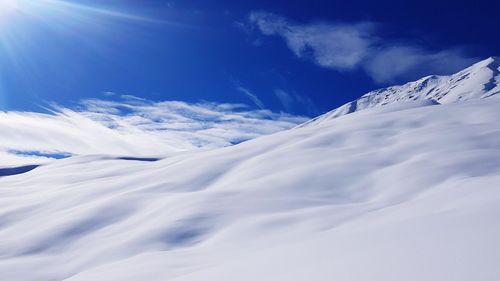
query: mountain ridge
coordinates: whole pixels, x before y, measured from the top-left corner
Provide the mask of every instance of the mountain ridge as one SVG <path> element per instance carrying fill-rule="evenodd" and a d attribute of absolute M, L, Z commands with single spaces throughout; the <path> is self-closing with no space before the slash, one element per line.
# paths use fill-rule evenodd
<path fill-rule="evenodd" d="M 402 85 L 391 86 L 371 91 L 354 100 L 298 126 L 298 127 L 313 126 L 317 125 L 328 120 L 334 119 L 347 114 L 370 108 L 377 107 L 400 102 L 409 102 L 419 100 L 433 100 L 438 103 L 443 104 L 495 97 L 500 97 L 500 57 L 492 56 L 484 60 L 480 61 L 465 69 L 451 75 L 430 75 Z"/>

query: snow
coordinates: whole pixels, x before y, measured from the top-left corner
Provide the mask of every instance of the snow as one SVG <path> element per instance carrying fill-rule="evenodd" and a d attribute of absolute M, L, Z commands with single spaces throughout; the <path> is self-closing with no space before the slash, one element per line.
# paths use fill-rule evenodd
<path fill-rule="evenodd" d="M 211 280 L 455 280 L 497 280 L 500 275 L 500 226 L 497 221 L 500 210 L 500 100 L 495 98 L 472 98 L 468 101 L 439 104 L 424 100 L 378 106 L 318 123 L 262 137 L 229 147 L 169 153 L 156 159 L 126 158 L 121 155 L 82 155 L 50 162 L 25 173 L 0 178 L 0 275 L 2 280 L 31 281 L 65 280 L 70 281 L 95 280 L 174 280 L 178 281 Z"/>
<path fill-rule="evenodd" d="M 340 107 L 301 125 L 302 126 L 313 126 L 324 121 L 351 113 L 369 108 L 377 107 L 396 103 L 421 100 L 444 104 L 458 102 L 488 98 L 500 98 L 500 58 L 496 57 L 490 57 L 471 66 L 455 74 L 448 76 L 430 76 L 399 86 L 394 86 L 373 91 L 366 94 L 354 101 L 348 103 Z"/>

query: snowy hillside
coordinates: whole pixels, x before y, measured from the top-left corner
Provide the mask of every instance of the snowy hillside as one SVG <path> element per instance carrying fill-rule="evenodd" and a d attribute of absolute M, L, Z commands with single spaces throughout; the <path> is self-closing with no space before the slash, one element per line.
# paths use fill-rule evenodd
<path fill-rule="evenodd" d="M 139 159 L 105 156 L 81 156 L 55 161 L 23 174 L 0 178 L 0 275 L 2 280 L 28 281 L 149 280 L 165 281 L 236 280 L 354 280 L 359 281 L 420 280 L 497 280 L 500 275 L 500 225 L 498 221 L 500 210 L 500 99 L 481 99 L 437 106 L 421 101 L 390 105 L 366 110 L 310 126 L 258 138 L 235 146 L 173 154 L 161 159 Z"/>
<path fill-rule="evenodd" d="M 362 110 L 394 103 L 421 100 L 431 100 L 434 102 L 444 104 L 463 101 L 495 97 L 500 98 L 500 57 L 491 57 L 483 61 L 477 63 L 470 67 L 450 76 L 429 76 L 401 86 L 394 86 L 373 91 L 366 94 L 359 98 L 323 115 L 312 120 L 303 125 L 315 125 L 329 119 L 336 118 L 343 115 Z"/>

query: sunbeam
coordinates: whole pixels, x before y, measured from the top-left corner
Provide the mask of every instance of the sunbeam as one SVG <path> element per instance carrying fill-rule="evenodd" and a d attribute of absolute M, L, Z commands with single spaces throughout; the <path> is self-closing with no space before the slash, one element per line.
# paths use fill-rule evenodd
<path fill-rule="evenodd" d="M 172 25 L 176 23 L 160 20 L 135 12 L 129 12 L 133 5 L 119 5 L 105 6 L 97 2 L 78 3 L 74 1 L 54 0 L 0 0 L 0 66 L 0 100 L 9 100 L 8 86 L 19 82 L 12 82 L 20 79 L 26 81 L 22 86 L 26 88 L 24 92 L 37 92 L 30 88 L 33 81 L 44 81 L 55 71 L 75 72 L 73 76 L 77 76 L 80 69 L 74 65 L 62 64 L 61 56 L 68 58 L 76 55 L 87 56 L 91 59 L 106 59 L 106 53 L 115 50 L 127 40 L 139 40 L 127 35 L 132 27 L 150 25 Z M 0 109 L 5 108 L 5 102 L 2 102 Z"/>
<path fill-rule="evenodd" d="M 14 12 L 18 9 L 18 1 L 14 0 L 1 0 L 0 3 L 0 19 L 2 19 L 6 17 L 10 14 Z"/>
<path fill-rule="evenodd" d="M 21 0 L 0 0 L 0 20 L 5 21 L 12 17 L 15 13 L 30 13 L 34 16 L 34 12 L 40 13 L 41 12 L 52 12 L 69 13 L 77 11 L 98 14 L 105 16 L 117 17 L 132 20 L 137 20 L 157 22 L 161 22 L 161 21 L 125 12 L 119 10 L 100 7 L 96 5 L 83 4 L 61 0 L 39 0 L 35 1 Z"/>
<path fill-rule="evenodd" d="M 59 9 L 68 11 L 83 12 L 91 13 L 97 15 L 124 19 L 128 20 L 143 21 L 147 22 L 164 23 L 168 23 L 165 21 L 146 17 L 134 14 L 128 13 L 122 11 L 87 5 L 80 4 L 76 3 L 59 0 L 44 0 L 49 5 L 53 5 Z"/>

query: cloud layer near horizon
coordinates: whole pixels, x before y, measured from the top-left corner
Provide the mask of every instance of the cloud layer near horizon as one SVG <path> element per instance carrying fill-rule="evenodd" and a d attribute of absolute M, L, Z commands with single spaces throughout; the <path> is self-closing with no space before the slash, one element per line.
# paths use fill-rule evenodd
<path fill-rule="evenodd" d="M 48 160 L 39 155 L 61 153 L 78 155 L 83 154 L 112 154 L 124 156 L 149 156 L 166 155 L 180 151 L 186 151 L 201 148 L 213 148 L 226 146 L 293 127 L 307 120 L 303 117 L 274 113 L 267 110 L 252 110 L 243 105 L 210 103 L 206 102 L 193 104 L 176 101 L 154 102 L 130 96 L 124 96 L 118 101 L 95 99 L 84 100 L 74 109 L 57 107 L 54 114 L 49 114 L 26 112 L 0 112 L 0 167 Z"/>
<path fill-rule="evenodd" d="M 378 35 L 378 25 L 370 22 L 348 23 L 323 23 L 301 24 L 295 23 L 281 16 L 266 12 L 252 12 L 249 17 L 250 23 L 257 27 L 262 34 L 270 36 L 274 35 L 282 37 L 286 42 L 288 47 L 297 57 L 310 60 L 320 66 L 340 71 L 361 69 L 377 83 L 393 82 L 399 79 L 418 78 L 425 75 L 434 74 L 442 74 L 454 72 L 472 64 L 476 59 L 465 56 L 459 48 L 448 49 L 436 51 L 415 44 L 386 40 Z"/>

